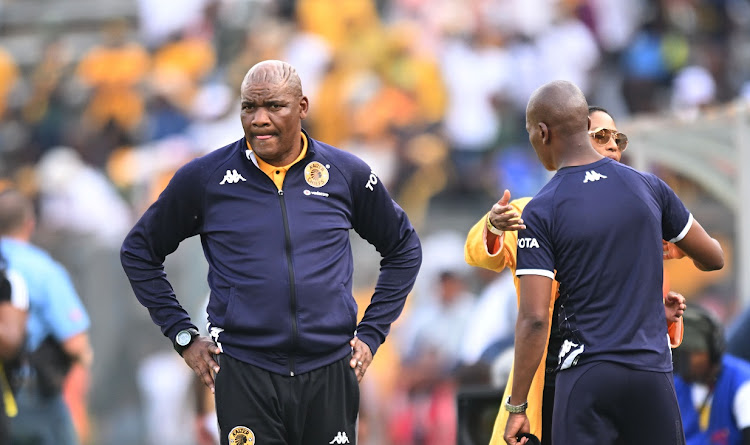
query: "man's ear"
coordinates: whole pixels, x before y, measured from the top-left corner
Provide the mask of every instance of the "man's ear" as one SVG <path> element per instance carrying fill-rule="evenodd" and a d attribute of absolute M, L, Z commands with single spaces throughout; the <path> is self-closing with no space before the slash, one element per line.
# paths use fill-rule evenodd
<path fill-rule="evenodd" d="M 545 123 L 543 122 L 538 123 L 540 131 L 540 136 L 542 143 L 547 144 L 549 144 L 550 140 L 550 134 L 549 129 Z"/>
<path fill-rule="evenodd" d="M 308 96 L 303 96 L 300 100 L 300 119 L 302 120 L 306 118 L 309 108 L 309 101 L 307 97 Z"/>

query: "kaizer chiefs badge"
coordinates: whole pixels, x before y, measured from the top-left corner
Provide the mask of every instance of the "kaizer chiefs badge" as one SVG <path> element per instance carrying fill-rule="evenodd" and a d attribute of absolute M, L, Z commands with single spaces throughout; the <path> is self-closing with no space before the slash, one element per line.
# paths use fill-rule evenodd
<path fill-rule="evenodd" d="M 329 178 L 329 173 L 326 167 L 317 161 L 313 161 L 305 167 L 305 180 L 310 186 L 318 188 L 324 186 L 328 182 Z"/>
<path fill-rule="evenodd" d="M 229 445 L 255 445 L 255 438 L 254 434 L 250 428 L 242 426 L 238 426 L 233 428 L 230 432 L 228 436 L 229 441 Z"/>

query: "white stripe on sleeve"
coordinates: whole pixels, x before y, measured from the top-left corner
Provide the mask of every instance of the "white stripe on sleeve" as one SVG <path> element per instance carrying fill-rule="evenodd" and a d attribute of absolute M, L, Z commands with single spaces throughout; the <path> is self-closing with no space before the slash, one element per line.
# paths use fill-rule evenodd
<path fill-rule="evenodd" d="M 668 242 L 675 243 L 681 240 L 685 237 L 693 223 L 694 219 L 692 213 L 689 216 L 689 217 L 688 221 L 683 229 L 678 236 L 670 240 Z"/>
<path fill-rule="evenodd" d="M 517 269 L 516 272 L 516 276 L 529 275 L 538 275 L 547 277 L 554 280 L 555 275 L 553 271 L 546 270 L 542 269 Z"/>

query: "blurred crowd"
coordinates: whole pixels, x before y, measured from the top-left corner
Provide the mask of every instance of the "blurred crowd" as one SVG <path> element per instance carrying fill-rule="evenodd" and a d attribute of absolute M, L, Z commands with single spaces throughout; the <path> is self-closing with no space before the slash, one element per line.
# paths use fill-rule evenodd
<path fill-rule="evenodd" d="M 176 169 L 189 160 L 243 137 L 239 117 L 239 85 L 248 68 L 264 59 L 283 59 L 296 67 L 312 107 L 304 125 L 313 137 L 361 155 L 385 183 L 426 242 L 425 264 L 415 294 L 365 382 L 362 415 L 363 444 L 444 444 L 456 435 L 455 391 L 459 382 L 501 384 L 505 370 L 500 355 L 511 344 L 516 296 L 508 277 L 468 270 L 463 261 L 463 238 L 470 225 L 454 227 L 455 232 L 437 233 L 429 212 L 446 200 L 474 201 L 479 213 L 465 217 L 471 223 L 509 186 L 516 197 L 533 195 L 548 178 L 527 144 L 524 111 L 530 92 L 549 79 L 568 79 L 580 86 L 592 104 L 604 106 L 619 120 L 641 113 L 687 112 L 750 95 L 750 4 L 745 0 L 183 0 L 137 0 L 135 17 L 102 20 L 99 39 L 89 48 L 72 48 L 62 26 L 39 36 L 43 50 L 33 65 L 17 64 L 18 55 L 0 47 L 0 178 L 16 184 L 38 203 L 40 229 L 50 244 L 60 232 L 114 253 L 133 222 L 157 196 Z M 148 361 L 138 377 L 149 388 L 150 408 L 158 416 L 154 367 L 175 368 L 174 357 Z M 81 291 L 84 300 L 94 305 L 100 296 Z M 115 322 L 93 310 L 93 332 L 103 318 Z M 85 265 L 67 264 L 75 272 L 88 270 Z M 100 374 L 117 368 L 99 364 Z M 373 283 L 363 280 L 362 295 Z M 134 300 L 127 287 L 120 294 Z M 110 347 L 100 338 L 99 347 Z"/>
<path fill-rule="evenodd" d="M 176 167 L 188 160 L 241 137 L 236 115 L 239 84 L 247 68 L 261 59 L 285 59 L 297 67 L 312 105 L 306 126 L 317 138 L 363 155 L 418 221 L 430 198 L 444 190 L 495 193 L 499 184 L 512 184 L 519 194 L 533 193 L 539 186 L 539 170 L 526 148 L 523 113 L 529 93 L 542 83 L 559 77 L 578 83 L 593 103 L 603 104 L 620 118 L 638 113 L 697 107 L 727 101 L 750 91 L 750 38 L 750 5 L 744 0 L 663 0 L 658 2 L 597 0 L 466 1 L 372 0 L 324 1 L 193 0 L 186 2 L 141 0 L 135 20 L 115 19 L 102 23 L 100 39 L 91 48 L 70 48 L 63 31 L 57 28 L 40 37 L 45 42 L 37 64 L 17 67 L 12 53 L 0 52 L 0 137 L 3 159 L 1 172 L 44 199 L 42 220 L 53 227 L 83 231 L 115 243 L 133 218 L 154 198 Z"/>

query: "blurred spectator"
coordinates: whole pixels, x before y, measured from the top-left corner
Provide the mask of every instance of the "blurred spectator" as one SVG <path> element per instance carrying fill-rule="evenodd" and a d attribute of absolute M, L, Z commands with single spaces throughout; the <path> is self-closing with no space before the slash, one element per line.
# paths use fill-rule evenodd
<path fill-rule="evenodd" d="M 290 30 L 288 25 L 272 17 L 268 17 L 251 27 L 245 30 L 243 39 L 239 50 L 224 68 L 228 85 L 235 91 L 239 88 L 246 72 L 246 67 L 251 66 L 263 60 L 278 59 L 282 57 L 285 42 Z"/>
<path fill-rule="evenodd" d="M 716 84 L 710 72 L 704 68 L 697 65 L 691 65 L 680 70 L 676 75 L 672 92 L 671 105 L 675 112 L 680 115 L 686 117 L 695 117 L 700 109 L 706 107 L 714 102 L 716 95 Z"/>
<path fill-rule="evenodd" d="M 450 374 L 459 363 L 463 338 L 468 325 L 472 321 L 471 317 L 476 298 L 467 288 L 465 279 L 461 274 L 451 270 L 444 270 L 439 273 L 435 289 L 434 303 L 422 307 L 417 311 L 413 311 L 405 322 L 408 326 L 409 334 L 404 358 L 405 362 L 419 362 L 428 356 L 438 371 L 446 375 Z"/>
<path fill-rule="evenodd" d="M 473 365 L 481 361 L 491 364 L 506 348 L 513 346 L 514 331 L 517 314 L 516 291 L 512 274 L 506 270 L 498 274 L 490 269 L 477 268 L 476 274 L 483 277 L 484 282 L 470 317 L 471 321 L 467 327 L 462 343 L 460 354 L 461 362 L 466 365 Z"/>
<path fill-rule="evenodd" d="M 332 50 L 327 41 L 317 34 L 299 31 L 290 35 L 283 51 L 283 59 L 298 68 L 303 87 L 312 103 L 318 103 L 318 91 L 323 78 L 327 71 L 332 58 Z"/>
<path fill-rule="evenodd" d="M 341 144 L 350 138 L 353 125 L 353 117 L 347 108 L 350 103 L 362 97 L 371 97 L 379 86 L 379 82 L 375 75 L 346 57 L 342 54 L 335 54 L 333 59 L 321 81 L 318 92 L 319 102 L 311 108 L 309 122 L 304 126 L 311 125 L 316 133 L 333 144 Z"/>
<path fill-rule="evenodd" d="M 499 98 L 511 84 L 511 60 L 499 41 L 496 33 L 492 33 L 490 29 L 482 28 L 472 35 L 465 36 L 459 35 L 451 36 L 445 41 L 441 56 L 441 64 L 443 76 L 447 83 L 448 93 L 448 106 L 444 122 L 445 132 L 451 148 L 451 157 L 456 169 L 458 187 L 463 190 L 471 190 L 482 182 L 477 180 L 482 177 L 487 152 L 493 149 L 498 136 L 499 126 L 497 104 Z"/>
<path fill-rule="evenodd" d="M 156 91 L 149 103 L 148 119 L 143 138 L 148 141 L 159 140 L 172 136 L 182 134 L 190 125 L 190 119 L 186 112 L 182 110 L 178 97 L 184 92 L 177 88 L 173 89 L 174 83 L 167 81 L 170 84 L 161 84 L 160 89 Z"/>
<path fill-rule="evenodd" d="M 464 333 L 471 320 L 472 309 L 475 302 L 475 296 L 467 291 L 464 276 L 452 270 L 443 270 L 438 274 L 433 303 L 413 310 L 401 326 L 405 329 L 406 349 L 402 358 L 402 375 L 407 377 L 400 380 L 397 395 L 401 400 L 390 411 L 388 434 L 391 443 L 437 445 L 443 443 L 455 443 L 457 414 L 455 406 L 456 386 L 454 378 L 459 361 Z"/>
<path fill-rule="evenodd" d="M 137 89 L 145 78 L 150 62 L 150 56 L 141 44 L 129 39 L 127 35 L 128 31 L 125 23 L 119 21 L 108 24 L 103 30 L 103 40 L 102 44 L 89 50 L 78 65 L 77 76 L 80 81 L 93 89 L 92 96 L 85 114 L 96 126 L 101 127 L 111 120 L 126 129 L 133 129 L 139 124 L 144 112 L 144 104 Z"/>
<path fill-rule="evenodd" d="M 28 286 L 30 309 L 26 327 L 26 341 L 21 365 L 16 378 L 21 379 L 17 395 L 18 414 L 11 421 L 12 443 L 57 444 L 79 444 L 69 409 L 62 396 L 63 383 L 72 366 L 80 366 L 87 371 L 90 367 L 94 356 L 88 339 L 89 318 L 74 288 L 66 270 L 44 251 L 30 243 L 35 227 L 35 219 L 32 203 L 19 192 L 12 190 L 0 193 L 0 234 L 3 238 L 2 248 L 10 266 L 23 276 Z"/>
<path fill-rule="evenodd" d="M 192 382 L 195 377 L 194 373 L 184 365 L 183 359 L 172 351 L 162 351 L 147 356 L 139 365 L 137 371 L 137 381 L 142 401 L 141 405 L 145 427 L 143 434 L 145 440 L 144 445 L 158 445 L 175 442 L 180 443 L 190 443 L 191 439 L 195 437 L 194 420 L 194 409 L 195 401 Z"/>
<path fill-rule="evenodd" d="M 629 42 L 640 25 L 644 1 L 636 0 L 624 2 L 617 0 L 593 0 L 588 2 L 591 8 L 591 23 L 598 42 L 603 52 L 612 54 L 620 52 Z"/>
<path fill-rule="evenodd" d="M 422 244 L 424 260 L 415 284 L 415 292 L 407 301 L 406 309 L 409 317 L 411 312 L 421 311 L 422 307 L 431 307 L 439 302 L 438 294 L 439 276 L 445 271 L 452 271 L 461 276 L 467 276 L 472 269 L 463 260 L 463 252 L 464 238 L 456 231 L 448 229 L 435 231 L 424 237 Z M 399 347 L 402 351 L 406 350 L 404 343 Z M 401 327 L 406 323 L 400 323 Z"/>
<path fill-rule="evenodd" d="M 142 45 L 128 37 L 128 26 L 122 21 L 115 21 L 106 25 L 103 30 L 103 43 L 89 50 L 83 57 L 77 66 L 76 77 L 81 83 L 91 89 L 90 97 L 83 116 L 84 122 L 88 127 L 89 139 L 82 143 L 83 147 L 81 151 L 89 161 L 100 167 L 111 151 L 119 146 L 127 144 L 144 117 L 146 104 L 140 90 L 145 79 L 150 65 L 150 55 Z"/>
<path fill-rule="evenodd" d="M 577 1 L 560 1 L 557 5 L 557 13 L 553 21 L 536 37 L 536 43 L 539 49 L 541 60 L 546 66 L 544 70 L 549 77 L 543 80 L 544 82 L 557 79 L 568 80 L 579 86 L 587 95 L 590 91 L 591 79 L 591 72 L 598 64 L 600 51 L 594 36 L 590 30 L 576 15 Z"/>
<path fill-rule="evenodd" d="M 623 68 L 624 80 L 622 92 L 631 113 L 656 111 L 664 101 L 658 96 L 659 86 L 667 82 L 669 77 L 669 69 L 663 57 L 662 45 L 665 30 L 663 21 L 658 17 L 647 23 L 636 35 L 628 47 L 623 53 Z"/>
<path fill-rule="evenodd" d="M 39 186 L 39 206 L 40 216 L 45 230 L 89 235 L 93 241 L 101 244 L 114 245 L 119 244 L 129 229 L 132 219 L 131 210 L 103 173 L 86 164 L 73 149 L 66 147 L 58 147 L 49 151 L 39 162 L 36 175 Z"/>
<path fill-rule="evenodd" d="M 432 133 L 423 133 L 401 141 L 403 148 L 397 147 L 399 157 L 394 176 L 394 192 L 398 201 L 410 216 L 413 224 L 420 231 L 426 224 L 431 200 L 438 194 L 446 189 L 450 178 L 455 173 L 451 168 L 449 158 L 449 148 L 443 139 Z"/>
<path fill-rule="evenodd" d="M 152 72 L 151 76 L 165 83 L 177 81 L 180 86 L 184 85 L 189 89 L 184 92 L 186 103 L 192 98 L 191 93 L 198 83 L 207 77 L 214 70 L 216 59 L 215 50 L 211 41 L 201 36 L 194 36 L 186 32 L 176 34 L 169 40 L 155 50 L 152 59 Z"/>
<path fill-rule="evenodd" d="M 681 346 L 674 350 L 675 374 L 675 386 L 682 416 L 687 444 L 718 444 L 745 445 L 750 444 L 750 363 L 727 353 L 725 335 L 721 324 L 713 314 L 698 305 L 691 305 L 684 315 L 684 336 Z"/>
<path fill-rule="evenodd" d="M 51 38 L 43 48 L 41 59 L 38 64 L 34 67 L 30 77 L 30 91 L 22 109 L 23 120 L 31 129 L 31 137 L 25 158 L 31 162 L 37 162 L 44 152 L 66 138 L 70 127 L 73 122 L 78 122 L 73 117 L 71 112 L 75 110 L 70 94 L 67 90 L 70 89 L 70 77 L 73 67 L 73 56 L 72 51 L 65 41 L 58 38 Z"/>
<path fill-rule="evenodd" d="M 6 259 L 0 248 L 0 324 L 3 328 L 0 332 L 0 442 L 9 443 L 11 439 L 9 422 L 11 418 L 17 415 L 17 406 L 14 394 L 15 389 L 10 378 L 16 372 L 19 365 L 19 354 L 23 347 L 25 336 L 29 304 L 28 297 L 28 286 L 22 276 L 14 270 L 9 268 Z"/>
<path fill-rule="evenodd" d="M 373 0 L 350 0 L 343 2 L 336 0 L 298 0 L 296 6 L 296 15 L 300 31 L 309 32 L 320 36 L 324 39 L 333 47 L 334 51 L 345 45 L 350 44 L 353 39 L 366 34 L 379 27 L 379 20 Z"/>
<path fill-rule="evenodd" d="M 187 28 L 199 22 L 207 6 L 211 3 L 215 3 L 215 0 L 136 0 L 138 14 L 140 35 L 148 47 L 157 47 L 166 41 L 170 36 Z"/>
<path fill-rule="evenodd" d="M 0 46 L 0 118 L 2 118 L 5 113 L 8 106 L 8 102 L 9 96 L 18 81 L 20 73 L 17 65 L 12 54 Z"/>
<path fill-rule="evenodd" d="M 377 69 L 387 83 L 405 92 L 412 97 L 416 106 L 416 114 L 412 120 L 404 122 L 395 122 L 397 128 L 412 127 L 427 129 L 439 124 L 444 116 L 447 104 L 447 93 L 444 80 L 438 58 L 433 54 L 427 51 L 419 40 L 419 25 L 414 22 L 405 21 L 400 23 L 394 23 L 386 31 L 386 47 L 384 48 L 383 59 L 379 61 Z"/>
<path fill-rule="evenodd" d="M 190 107 L 190 124 L 185 133 L 192 144 L 197 154 L 206 154 L 214 149 L 228 144 L 235 141 L 237 137 L 236 123 L 239 106 L 239 99 L 228 86 L 222 83 L 217 82 L 203 85 L 196 94 Z"/>

